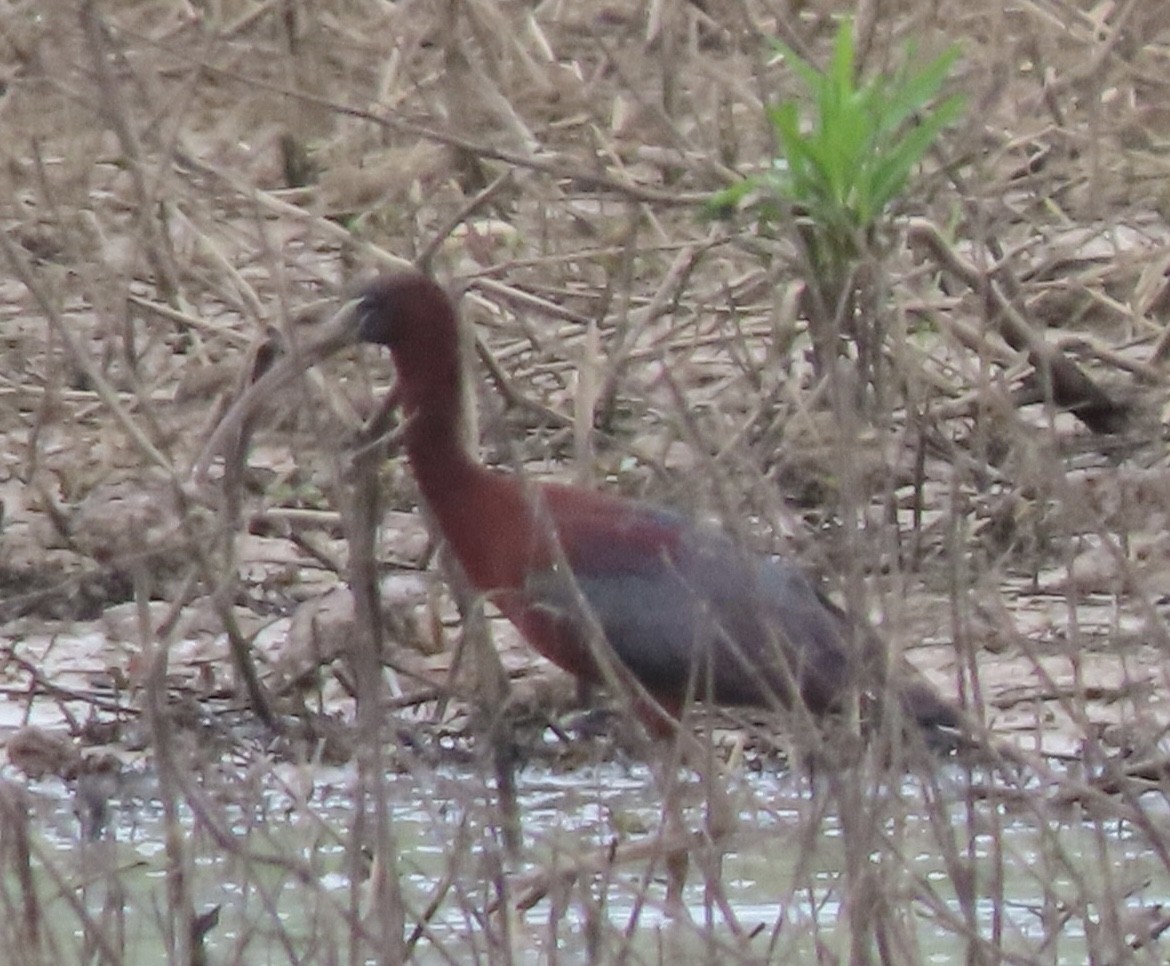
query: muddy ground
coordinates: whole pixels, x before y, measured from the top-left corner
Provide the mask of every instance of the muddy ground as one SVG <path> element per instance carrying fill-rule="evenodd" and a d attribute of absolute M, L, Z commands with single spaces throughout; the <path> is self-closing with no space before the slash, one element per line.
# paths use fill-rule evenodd
<path fill-rule="evenodd" d="M 225 516 L 219 489 L 190 482 L 191 467 L 261 341 L 301 339 L 357 278 L 420 258 L 458 293 L 476 334 L 478 430 L 483 458 L 539 477 L 586 481 L 728 524 L 754 548 L 800 556 L 838 599 L 867 616 L 947 693 L 963 697 L 1000 737 L 1061 756 L 1143 756 L 1156 780 L 1170 708 L 1166 668 L 1170 490 L 1166 451 L 1170 16 L 1160 0 L 1124 4 L 901 2 L 859 5 L 858 34 L 867 71 L 899 64 L 910 42 L 932 55 L 957 42 L 963 51 L 951 83 L 968 101 L 882 229 L 868 321 L 885 333 L 882 373 L 860 410 L 835 411 L 815 378 L 804 320 L 805 267 L 786 230 L 704 217 L 704 200 L 771 157 L 763 104 L 800 93 L 790 73 L 769 55 L 772 35 L 823 61 L 842 4 L 692 3 L 347 2 L 320 4 L 124 2 L 11 5 L 0 17 L 4 245 L 0 298 L 0 632 L 4 656 L 0 742 L 32 723 L 60 739 L 45 768 L 64 770 L 78 753 L 143 756 L 142 697 L 153 670 L 164 669 L 179 727 L 249 719 L 223 629 L 233 621 L 280 716 L 350 721 L 353 681 L 344 649 L 353 635 L 341 514 L 350 439 L 392 381 L 388 363 L 371 350 L 341 358 L 279 398 L 257 428 L 239 518 Z M 385 517 L 378 552 L 397 635 L 390 646 L 403 719 L 463 735 L 475 704 L 475 675 L 448 676 L 460 631 L 405 466 L 396 458 L 382 470 Z M 1032 333 L 1095 382 L 1123 414 L 1113 432 L 1097 431 L 1035 391 L 1034 366 L 999 335 L 993 283 Z M 574 690 L 497 620 L 489 622 L 525 715 L 557 720 Z M 24 771 L 41 767 L 23 742 L 10 757 Z M 922 242 L 935 225 L 945 254 Z M 290 758 L 322 747 L 292 743 Z"/>

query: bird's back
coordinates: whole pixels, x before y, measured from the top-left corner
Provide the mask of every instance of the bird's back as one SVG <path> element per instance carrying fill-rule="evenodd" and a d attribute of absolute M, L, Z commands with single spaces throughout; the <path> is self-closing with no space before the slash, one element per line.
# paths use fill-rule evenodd
<path fill-rule="evenodd" d="M 791 705 L 795 682 L 809 709 L 819 713 L 837 704 L 853 683 L 851 628 L 841 613 L 819 594 L 800 568 L 783 560 L 759 557 L 740 549 L 722 532 L 693 524 L 677 514 L 637 502 L 569 488 L 545 487 L 541 492 L 576 587 L 557 571 L 534 571 L 525 587 L 528 604 L 562 618 L 557 634 L 572 636 L 583 633 L 568 616 L 574 613 L 572 596 L 578 588 L 618 659 L 668 708 L 676 709 L 687 696 L 723 704 L 772 706 Z"/>

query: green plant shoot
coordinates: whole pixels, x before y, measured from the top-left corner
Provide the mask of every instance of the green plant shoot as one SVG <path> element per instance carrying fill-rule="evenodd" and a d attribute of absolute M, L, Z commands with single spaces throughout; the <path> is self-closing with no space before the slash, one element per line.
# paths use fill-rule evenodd
<path fill-rule="evenodd" d="M 940 131 L 958 117 L 963 107 L 963 97 L 953 94 L 929 108 L 959 53 L 954 46 L 921 69 L 913 70 L 914 49 L 907 50 L 906 65 L 892 76 L 879 75 L 861 82 L 856 76 L 852 23 L 845 19 L 836 35 L 831 63 L 822 72 L 779 41 L 774 41 L 778 56 L 789 62 L 811 95 L 813 118 L 806 124 L 795 100 L 769 107 L 766 113 L 776 135 L 778 154 L 768 171 L 751 176 L 715 195 L 709 206 L 722 214 L 745 203 L 765 225 L 780 218 L 782 212 L 791 206 L 808 218 L 813 227 L 814 249 L 811 253 L 819 268 L 837 268 L 856 252 L 858 239 L 867 235 L 889 205 L 901 193 L 912 172 Z"/>

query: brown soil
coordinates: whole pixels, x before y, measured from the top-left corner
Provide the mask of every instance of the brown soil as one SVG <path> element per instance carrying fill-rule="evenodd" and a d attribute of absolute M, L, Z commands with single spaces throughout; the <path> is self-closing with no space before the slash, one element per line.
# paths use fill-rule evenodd
<path fill-rule="evenodd" d="M 88 712 L 133 720 L 161 643 L 176 696 L 237 694 L 222 626 L 230 614 L 254 646 L 264 684 L 281 698 L 348 712 L 346 546 L 336 506 L 349 435 L 389 384 L 388 365 L 371 351 L 339 361 L 282 399 L 255 439 L 241 524 L 224 524 L 214 494 L 191 488 L 188 471 L 256 346 L 272 332 L 292 340 L 360 276 L 421 257 L 456 290 L 479 338 L 479 433 L 487 460 L 635 494 L 727 522 L 760 550 L 799 554 L 849 606 L 867 612 L 945 690 L 979 708 L 997 734 L 1060 754 L 1153 752 L 1170 720 L 1166 674 L 1170 487 L 1164 423 L 1170 247 L 1166 223 L 1170 19 L 1161 0 L 1115 5 L 890 2 L 858 29 L 867 68 L 896 64 L 911 38 L 930 55 L 956 40 L 964 52 L 952 84 L 968 98 L 964 121 L 947 131 L 890 222 L 870 321 L 884 333 L 884 366 L 862 412 L 843 417 L 816 386 L 803 321 L 804 266 L 789 240 L 702 216 L 706 197 L 771 157 L 762 103 L 794 94 L 792 75 L 768 57 L 771 34 L 823 60 L 840 4 L 693 3 L 346 2 L 295 6 L 126 0 L 102 4 L 35 4 L 0 15 L 4 121 L 5 277 L 0 283 L 0 638 L 5 648 L 4 733 L 29 720 L 80 738 Z M 395 578 L 386 605 L 403 623 L 394 658 L 407 699 L 444 693 L 456 629 L 454 609 L 436 582 L 410 479 L 399 461 L 386 467 L 380 557 Z M 1104 434 L 1037 398 L 1030 359 L 1000 335 L 992 288 L 1002 292 L 1029 331 L 1094 380 L 1127 414 L 1123 431 Z M 492 630 L 520 684 L 556 679 L 503 627 Z M 937 224 L 944 250 L 924 243 Z"/>

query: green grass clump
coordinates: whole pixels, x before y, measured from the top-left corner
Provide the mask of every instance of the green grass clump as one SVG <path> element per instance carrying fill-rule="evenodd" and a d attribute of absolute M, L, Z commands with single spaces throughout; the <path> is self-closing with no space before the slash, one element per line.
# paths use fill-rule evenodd
<path fill-rule="evenodd" d="M 717 193 L 710 201 L 711 212 L 725 215 L 739 209 L 752 213 L 766 234 L 778 224 L 793 224 L 806 252 L 810 273 L 826 315 L 849 316 L 855 266 L 872 247 L 875 231 L 889 206 L 903 191 L 913 171 L 942 129 L 959 117 L 965 101 L 957 94 L 938 100 L 939 91 L 960 52 L 955 45 L 922 67 L 917 67 L 914 48 L 908 50 L 904 65 L 894 73 L 858 78 L 852 22 L 846 18 L 838 30 L 830 63 L 821 71 L 779 41 L 773 41 L 778 56 L 790 64 L 808 90 L 811 116 L 805 119 L 801 104 L 792 99 L 767 108 L 767 116 L 776 137 L 777 153 L 768 170 L 752 175 Z"/>
<path fill-rule="evenodd" d="M 907 65 L 891 76 L 879 75 L 863 80 L 857 78 L 852 22 L 844 19 L 837 34 L 831 62 L 825 70 L 819 70 L 780 41 L 773 41 L 778 56 L 789 62 L 810 92 L 814 113 L 811 124 L 802 124 L 801 105 L 792 99 L 766 109 L 777 140 L 778 154 L 768 171 L 747 178 L 717 194 L 711 203 L 715 210 L 726 212 L 749 200 L 749 208 L 764 222 L 777 221 L 788 207 L 795 206 L 820 228 L 826 256 L 835 250 L 847 255 L 858 233 L 867 233 L 905 186 L 914 169 L 941 130 L 961 115 L 963 96 L 951 95 L 929 108 L 960 52 L 953 46 L 921 69 L 913 70 L 914 49 L 908 50 Z"/>

